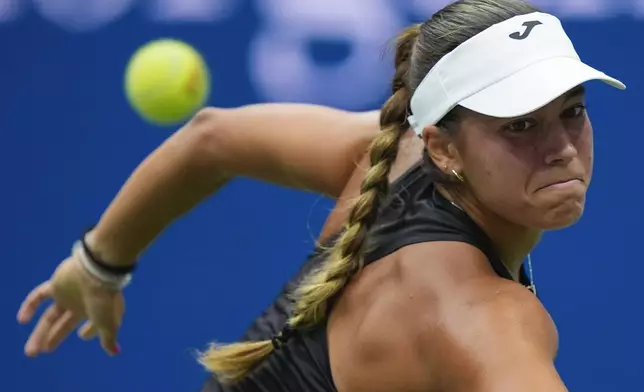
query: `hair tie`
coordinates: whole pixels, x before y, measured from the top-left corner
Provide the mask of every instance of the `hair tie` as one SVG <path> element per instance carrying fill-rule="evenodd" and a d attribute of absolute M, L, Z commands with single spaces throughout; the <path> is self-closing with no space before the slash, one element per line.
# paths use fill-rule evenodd
<path fill-rule="evenodd" d="M 279 334 L 275 335 L 271 338 L 271 342 L 275 350 L 277 350 L 287 343 L 290 338 L 295 334 L 296 330 L 287 324 L 280 332 Z"/>
<path fill-rule="evenodd" d="M 281 348 L 282 344 L 282 343 L 280 340 L 278 335 L 274 335 L 271 339 L 271 342 L 273 346 L 274 350 L 278 350 Z"/>

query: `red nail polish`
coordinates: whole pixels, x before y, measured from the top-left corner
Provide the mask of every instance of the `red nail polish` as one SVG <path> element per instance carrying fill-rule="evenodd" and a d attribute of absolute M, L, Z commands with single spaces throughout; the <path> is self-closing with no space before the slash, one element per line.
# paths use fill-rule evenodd
<path fill-rule="evenodd" d="M 116 344 L 113 348 L 114 355 L 115 354 L 119 354 L 121 352 L 121 348 L 119 344 Z"/>

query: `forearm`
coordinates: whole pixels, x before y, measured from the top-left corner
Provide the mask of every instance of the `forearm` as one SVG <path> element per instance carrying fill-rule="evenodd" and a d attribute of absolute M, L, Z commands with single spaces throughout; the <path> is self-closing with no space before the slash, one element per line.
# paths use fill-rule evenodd
<path fill-rule="evenodd" d="M 218 167 L 208 147 L 209 130 L 204 129 L 213 120 L 197 117 L 167 140 L 143 161 L 133 173 L 104 213 L 96 227 L 87 237 L 88 244 L 98 256 L 107 262 L 114 264 L 132 264 L 138 255 L 172 222 L 193 208 L 223 185 L 230 177 L 222 167 Z"/>
<path fill-rule="evenodd" d="M 321 106 L 294 104 L 262 104 L 233 109 L 206 108 L 148 157 L 134 172 L 101 218 L 97 226 L 87 239 L 92 250 L 105 261 L 117 264 L 131 264 L 140 252 L 168 225 L 214 192 L 233 176 L 241 176 L 259 179 L 284 186 L 307 190 L 335 197 L 341 193 L 366 148 L 378 130 L 378 112 L 352 113 Z"/>

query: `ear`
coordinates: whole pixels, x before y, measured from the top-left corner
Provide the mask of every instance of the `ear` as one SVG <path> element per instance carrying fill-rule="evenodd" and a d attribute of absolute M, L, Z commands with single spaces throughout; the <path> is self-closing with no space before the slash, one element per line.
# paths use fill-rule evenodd
<path fill-rule="evenodd" d="M 431 125 L 424 128 L 422 136 L 430 157 L 437 167 L 446 174 L 451 175 L 453 170 L 460 174 L 462 166 L 458 151 L 453 141 L 447 134 L 438 127 L 434 125 Z"/>

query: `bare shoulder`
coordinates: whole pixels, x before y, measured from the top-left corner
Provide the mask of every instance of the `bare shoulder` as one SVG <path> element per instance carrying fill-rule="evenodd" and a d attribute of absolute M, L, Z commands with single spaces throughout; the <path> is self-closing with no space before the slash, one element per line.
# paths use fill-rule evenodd
<path fill-rule="evenodd" d="M 339 374 L 338 391 L 421 391 L 440 390 L 478 392 L 497 391 L 566 391 L 552 363 L 557 349 L 557 335 L 554 323 L 538 299 L 522 285 L 497 277 L 480 251 L 466 244 L 454 243 L 426 243 L 407 247 L 370 266 L 347 293 L 349 298 L 339 306 L 342 318 L 342 309 L 366 304 L 367 310 L 363 312 L 357 325 L 344 343 L 347 353 L 340 353 L 332 348 L 334 334 L 342 335 L 330 329 L 330 352 L 343 363 L 351 363 L 350 369 L 334 366 L 334 380 Z M 525 383 L 534 386 L 526 390 Z"/>
<path fill-rule="evenodd" d="M 554 366 L 558 343 L 557 331 L 553 321 L 538 299 L 527 289 L 513 282 L 498 278 L 487 277 L 471 281 L 462 291 L 455 289 L 453 298 L 440 298 L 441 310 L 434 315 L 440 320 L 440 324 L 419 321 L 419 338 L 427 364 L 436 374 L 440 374 L 440 385 L 451 391 L 562 391 L 566 390 Z M 426 323 L 432 329 L 421 330 Z"/>

